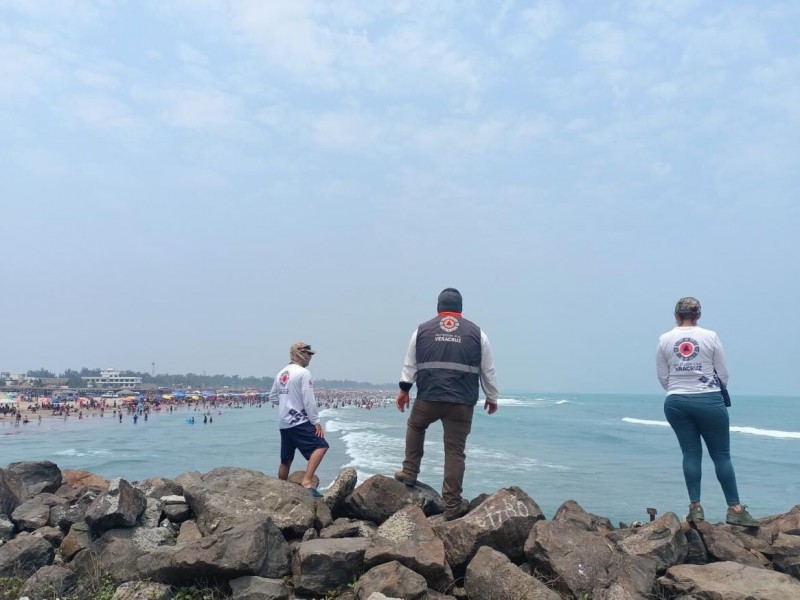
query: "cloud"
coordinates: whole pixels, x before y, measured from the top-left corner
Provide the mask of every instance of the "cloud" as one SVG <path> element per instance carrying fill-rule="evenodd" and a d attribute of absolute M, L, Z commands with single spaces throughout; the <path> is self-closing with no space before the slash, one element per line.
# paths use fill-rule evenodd
<path fill-rule="evenodd" d="M 164 122 L 175 127 L 203 130 L 221 130 L 237 125 L 241 119 L 241 100 L 235 96 L 214 89 L 168 89 L 155 95 L 154 99 L 159 107 L 159 115 Z"/>

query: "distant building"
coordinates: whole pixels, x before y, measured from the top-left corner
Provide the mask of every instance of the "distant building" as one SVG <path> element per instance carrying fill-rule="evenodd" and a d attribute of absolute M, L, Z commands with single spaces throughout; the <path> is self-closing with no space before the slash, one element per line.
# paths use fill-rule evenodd
<path fill-rule="evenodd" d="M 128 388 L 133 389 L 141 387 L 142 381 L 141 377 L 122 375 L 120 371 L 110 368 L 102 369 L 100 376 L 81 377 L 88 387 L 103 389 L 117 389 Z"/>
<path fill-rule="evenodd" d="M 4 380 L 6 386 L 11 387 L 33 386 L 39 384 L 39 378 L 29 376 L 22 374 L 16 374 L 8 372 L 0 373 L 0 379 Z"/>

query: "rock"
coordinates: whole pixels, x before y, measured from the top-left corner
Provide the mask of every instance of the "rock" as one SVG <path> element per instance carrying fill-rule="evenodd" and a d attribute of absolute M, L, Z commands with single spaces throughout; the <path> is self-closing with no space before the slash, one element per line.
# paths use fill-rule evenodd
<path fill-rule="evenodd" d="M 287 481 L 298 485 L 302 485 L 303 478 L 305 477 L 305 470 L 299 470 L 292 473 L 288 476 Z M 315 474 L 312 479 L 312 485 L 314 488 L 318 488 L 320 484 L 320 478 Z"/>
<path fill-rule="evenodd" d="M 341 516 L 344 501 L 355 489 L 357 482 L 357 473 L 355 469 L 350 466 L 340 471 L 333 483 L 324 493 L 323 501 L 328 507 L 335 518 Z"/>
<path fill-rule="evenodd" d="M 699 533 L 686 522 L 682 526 L 682 531 L 687 541 L 687 555 L 684 562 L 690 564 L 704 564 L 708 563 L 708 554 Z"/>
<path fill-rule="evenodd" d="M 322 539 L 345 538 L 350 537 L 360 537 L 369 538 L 376 532 L 376 526 L 373 522 L 358 519 L 342 518 L 338 518 L 329 526 L 323 529 L 319 533 L 319 537 Z"/>
<path fill-rule="evenodd" d="M 192 516 L 192 511 L 188 504 L 170 504 L 163 507 L 163 514 L 170 522 L 179 524 L 190 519 Z"/>
<path fill-rule="evenodd" d="M 58 566 L 43 566 L 27 580 L 20 591 L 20 596 L 27 596 L 33 600 L 49 600 L 56 597 L 72 593 L 78 584 L 77 575 L 68 569 Z"/>
<path fill-rule="evenodd" d="M 561 596 L 534 577 L 525 573 L 515 565 L 503 554 L 486 546 L 480 548 L 467 566 L 464 587 L 470 598 L 513 598 L 517 600 L 560 600 Z"/>
<path fill-rule="evenodd" d="M 12 539 L 15 530 L 15 526 L 13 522 L 4 514 L 0 514 L 0 542 L 3 542 Z"/>
<path fill-rule="evenodd" d="M 316 514 L 314 501 L 310 494 L 299 486 L 271 477 L 254 470 L 229 467 L 216 469 L 202 476 L 187 474 L 180 479 L 184 489 L 184 494 L 195 515 L 198 527 L 204 536 L 229 527 L 249 516 L 268 516 L 289 537 L 299 537 L 310 527 L 314 525 Z"/>
<path fill-rule="evenodd" d="M 685 536 L 681 529 L 681 522 L 675 513 L 667 512 L 660 518 L 641 527 L 630 530 L 632 533 L 616 544 L 620 549 L 631 555 L 653 559 L 655 562 L 657 573 L 663 573 L 670 567 L 684 562 L 688 551 L 688 544 Z"/>
<path fill-rule="evenodd" d="M 789 535 L 779 532 L 772 546 L 773 562 L 777 569 L 799 580 L 800 580 L 800 535 Z"/>
<path fill-rule="evenodd" d="M 788 533 L 792 532 L 796 535 L 800 534 L 800 504 L 795 506 L 789 512 L 778 515 L 770 516 L 759 520 L 761 524 L 761 531 L 769 534 L 772 538 L 776 537 L 778 533 Z"/>
<path fill-rule="evenodd" d="M 769 562 L 762 556 L 758 556 L 743 547 L 736 537 L 720 526 L 713 525 L 705 521 L 696 521 L 695 526 L 697 531 L 700 535 L 710 557 L 718 561 L 731 561 L 758 568 L 764 568 Z"/>
<path fill-rule="evenodd" d="M 55 555 L 55 551 L 50 543 L 43 538 L 26 535 L 27 536 L 19 536 L 0 546 L 0 576 L 11 576 L 30 575 L 40 568 L 52 564 Z"/>
<path fill-rule="evenodd" d="M 545 517 L 534 500 L 518 487 L 513 486 L 499 490 L 488 498 L 474 511 L 459 519 L 434 525 L 435 534 L 443 541 L 448 562 L 454 569 L 466 566 L 480 547 L 486 545 L 505 554 L 513 561 L 520 561 L 524 558 L 523 547 L 534 524 Z"/>
<path fill-rule="evenodd" d="M 319 538 L 317 530 L 313 528 L 309 528 L 303 535 L 300 542 L 303 542 Z"/>
<path fill-rule="evenodd" d="M 289 600 L 291 597 L 290 591 L 282 580 L 278 579 L 271 579 L 255 576 L 245 576 L 229 581 L 232 592 L 231 600 Z"/>
<path fill-rule="evenodd" d="M 587 512 L 574 500 L 567 500 L 558 508 L 552 520 L 561 523 L 569 525 L 592 532 L 605 533 L 615 530 L 609 519 Z"/>
<path fill-rule="evenodd" d="M 355 586 L 356 597 L 360 600 L 368 598 L 375 593 L 383 594 L 389 597 L 411 600 L 421 600 L 427 598 L 427 587 L 425 579 L 420 575 L 396 561 L 392 561 L 372 568 L 359 578 Z"/>
<path fill-rule="evenodd" d="M 20 505 L 28 497 L 26 497 L 24 484 L 18 474 L 8 469 L 0 469 L 0 514 L 8 516 L 12 514 L 16 507 Z"/>
<path fill-rule="evenodd" d="M 659 585 L 669 594 L 678 595 L 682 598 L 694 598 L 708 600 L 771 600 L 800 598 L 800 582 L 785 574 L 727 561 L 700 565 L 680 565 L 670 568 L 665 575 L 658 580 Z"/>
<path fill-rule="evenodd" d="M 81 470 L 64 470 L 62 473 L 62 482 L 71 487 L 80 490 L 84 488 L 92 488 L 98 491 L 107 491 L 110 482 L 104 478 L 87 471 Z"/>
<path fill-rule="evenodd" d="M 84 521 L 73 525 L 61 543 L 59 549 L 61 555 L 65 561 L 70 561 L 79 552 L 90 547 L 90 530 L 88 526 Z"/>
<path fill-rule="evenodd" d="M 50 509 L 48 522 L 51 526 L 58 527 L 67 533 L 73 524 L 84 521 L 86 512 L 100 493 L 93 490 L 88 490 L 81 495 L 73 504 L 63 504 L 52 506 Z"/>
<path fill-rule="evenodd" d="M 93 531 L 100 532 L 122 527 L 135 527 L 138 518 L 144 511 L 146 507 L 146 500 L 143 492 L 134 488 L 125 479 L 117 478 L 110 482 L 108 491 L 101 493 L 86 510 L 85 520 Z"/>
<path fill-rule="evenodd" d="M 772 541 L 777 534 L 772 532 L 765 528 L 748 528 L 724 524 L 717 524 L 713 526 L 728 533 L 736 540 L 738 544 L 748 550 L 757 552 L 763 554 L 770 554 Z"/>
<path fill-rule="evenodd" d="M 154 477 L 143 480 L 134 484 L 135 488 L 140 490 L 144 493 L 146 497 L 161 500 L 166 496 L 183 496 L 183 488 L 181 484 L 172 480 L 159 477 Z"/>
<path fill-rule="evenodd" d="M 444 502 L 440 495 L 427 485 L 418 482 L 416 486 L 407 486 L 394 479 L 381 475 L 375 475 L 360 485 L 345 499 L 344 509 L 351 516 L 372 521 L 380 524 L 400 509 L 408 505 L 419 506 L 427 516 L 443 513 L 444 507 Z"/>
<path fill-rule="evenodd" d="M 616 548 L 614 543 L 602 535 L 561 523 L 540 521 L 535 524 L 525 545 L 525 553 L 531 566 L 535 571 L 555 580 L 559 591 L 577 596 L 587 595 L 596 600 L 607 598 L 638 600 L 649 593 L 655 580 L 655 563 L 649 559 L 632 556 Z"/>
<path fill-rule="evenodd" d="M 350 584 L 363 571 L 363 557 L 369 541 L 362 538 L 346 538 L 342 539 L 319 539 L 301 543 L 294 554 L 293 567 L 293 578 L 296 595 L 324 595 L 331 591 L 343 588 Z"/>
<path fill-rule="evenodd" d="M 163 504 L 161 500 L 153 497 L 145 497 L 145 508 L 144 510 L 137 519 L 137 525 L 151 528 L 158 527 L 162 519 L 163 508 Z"/>
<path fill-rule="evenodd" d="M 62 475 L 60 470 L 56 464 L 49 461 L 26 461 L 12 463 L 8 465 L 7 470 L 14 472 L 18 475 L 25 489 L 26 494 L 29 498 L 41 493 L 52 493 L 58 490 L 62 483 Z"/>
<path fill-rule="evenodd" d="M 177 540 L 176 545 L 185 545 L 202 538 L 202 534 L 197 526 L 196 522 L 190 520 L 182 523 L 180 529 Z"/>
<path fill-rule="evenodd" d="M 67 502 L 62 498 L 49 493 L 42 493 L 20 504 L 14 511 L 11 516 L 12 520 L 20 531 L 32 531 L 48 525 L 51 507 L 65 504 Z"/>
<path fill-rule="evenodd" d="M 288 574 L 290 568 L 289 546 L 278 528 L 269 517 L 262 515 L 240 521 L 238 525 L 222 530 L 185 545 L 172 548 L 159 548 L 139 558 L 136 564 L 142 577 L 173 584 L 190 584 L 199 579 L 229 579 L 247 575 L 275 578 Z"/>
<path fill-rule="evenodd" d="M 321 501 L 317 501 L 315 504 L 315 517 L 314 528 L 319 531 L 333 524 L 333 521 L 331 511 L 325 503 Z"/>
<path fill-rule="evenodd" d="M 429 586 L 435 589 L 445 589 L 453 584 L 453 574 L 446 557 L 444 543 L 436 535 L 421 508 L 414 506 L 407 506 L 393 515 L 381 525 L 370 539 L 370 543 L 364 555 L 364 564 L 367 569 L 383 563 L 397 562 L 423 576 Z"/>
<path fill-rule="evenodd" d="M 182 495 L 167 495 L 160 498 L 161 501 L 165 507 L 170 505 L 183 504 L 187 504 L 185 497 Z"/>
<path fill-rule="evenodd" d="M 161 583 L 136 581 L 123 583 L 117 588 L 111 600 L 170 600 L 172 595 L 170 586 Z"/>
<path fill-rule="evenodd" d="M 34 531 L 32 535 L 34 536 L 41 537 L 46 540 L 55 548 L 59 548 L 65 536 L 64 532 L 60 528 L 45 526 Z"/>
<path fill-rule="evenodd" d="M 468 512 L 472 512 L 474 510 L 487 499 L 490 495 L 486 493 L 481 493 L 470 501 L 469 505 Z"/>

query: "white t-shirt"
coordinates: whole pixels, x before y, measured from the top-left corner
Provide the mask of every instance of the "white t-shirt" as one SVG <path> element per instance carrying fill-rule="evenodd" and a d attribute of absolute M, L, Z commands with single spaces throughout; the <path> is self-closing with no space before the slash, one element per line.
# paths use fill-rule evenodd
<path fill-rule="evenodd" d="M 320 421 L 310 372 L 305 368 L 291 362 L 277 374 L 270 392 L 270 401 L 274 404 L 278 404 L 279 408 L 278 420 L 280 429 L 287 429 L 308 421 L 313 425 L 318 425 Z"/>
<path fill-rule="evenodd" d="M 721 342 L 715 332 L 698 326 L 676 327 L 660 336 L 656 352 L 656 363 L 658 379 L 667 394 L 693 394 L 720 391 L 719 379 L 727 386 L 728 374 L 724 353 Z"/>

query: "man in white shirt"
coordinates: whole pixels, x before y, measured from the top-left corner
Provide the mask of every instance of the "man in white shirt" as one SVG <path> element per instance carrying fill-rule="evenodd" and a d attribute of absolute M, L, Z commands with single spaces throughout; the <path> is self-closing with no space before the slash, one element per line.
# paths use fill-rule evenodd
<path fill-rule="evenodd" d="M 310 345 L 303 342 L 297 342 L 290 347 L 290 363 L 276 375 L 270 394 L 270 401 L 279 406 L 278 419 L 281 438 L 281 452 L 278 478 L 287 481 L 295 450 L 299 450 L 308 462 L 301 485 L 310 490 L 313 496 L 318 498 L 323 497 L 313 485 L 314 474 L 329 447 L 320 422 L 310 371 L 306 368 L 315 352 Z"/>

